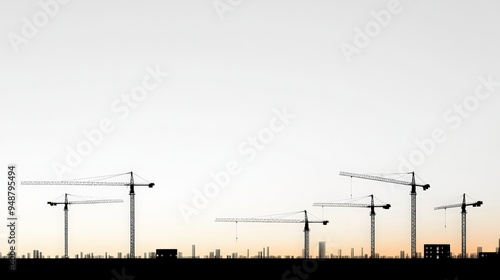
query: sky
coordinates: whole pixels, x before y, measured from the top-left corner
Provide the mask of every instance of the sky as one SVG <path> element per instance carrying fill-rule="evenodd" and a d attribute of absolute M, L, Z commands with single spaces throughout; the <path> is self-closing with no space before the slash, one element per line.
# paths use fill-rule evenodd
<path fill-rule="evenodd" d="M 481 208 L 467 207 L 467 253 L 497 250 L 500 236 L 500 190 L 497 177 L 500 166 L 500 111 L 500 55 L 498 1 L 342 1 L 148 0 L 144 1 L 42 0 L 0 2 L 0 157 L 5 187 L 0 193 L 2 223 L 8 224 L 8 165 L 16 166 L 16 249 L 19 256 L 38 250 L 49 256 L 64 255 L 64 206 L 48 206 L 49 201 L 63 201 L 65 193 L 75 200 L 121 199 L 123 203 L 68 206 L 69 257 L 84 252 L 96 255 L 129 253 L 129 196 L 127 187 L 97 186 L 21 185 L 21 181 L 60 181 L 121 174 L 112 181 L 127 182 L 132 171 L 136 183 L 154 182 L 154 188 L 139 186 L 135 188 L 135 255 L 171 247 L 190 257 L 192 245 L 196 245 L 196 255 L 205 256 L 219 248 L 222 254 L 256 255 L 268 246 L 271 256 L 300 256 L 304 247 L 304 223 L 215 223 L 216 218 L 245 218 L 262 217 L 303 219 L 306 210 L 310 221 L 328 220 L 329 224 L 310 223 L 310 255 L 318 255 L 318 242 L 325 241 L 327 254 L 370 254 L 370 209 L 312 206 L 317 202 L 345 202 L 368 203 L 371 194 L 377 203 L 391 203 L 391 209 L 376 208 L 376 253 L 385 256 L 399 256 L 400 252 L 410 253 L 410 187 L 403 185 L 340 176 L 341 171 L 411 180 L 410 172 L 415 172 L 417 182 L 431 185 L 427 191 L 417 187 L 417 252 L 422 252 L 424 244 L 450 244 L 453 254 L 461 253 L 461 207 L 434 211 L 437 206 L 460 203 L 464 193 L 468 202 L 483 201 Z M 4 225 L 0 229 L 0 251 L 5 256 L 9 251 L 10 229 Z"/>

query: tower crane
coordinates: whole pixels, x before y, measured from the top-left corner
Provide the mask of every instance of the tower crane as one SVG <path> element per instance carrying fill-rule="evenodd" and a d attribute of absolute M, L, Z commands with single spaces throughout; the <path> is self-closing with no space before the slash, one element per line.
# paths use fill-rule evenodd
<path fill-rule="evenodd" d="M 124 186 L 129 187 L 130 203 L 130 258 L 135 258 L 135 187 L 140 186 L 146 186 L 151 188 L 156 184 L 152 183 L 134 183 L 134 172 L 128 172 L 127 173 L 112 175 L 95 177 L 77 180 L 49 181 L 21 181 L 21 185 L 66 185 L 89 186 L 113 186 L 120 187 Z M 129 173 L 130 179 L 126 182 L 117 182 L 99 181 L 124 175 Z"/>
<path fill-rule="evenodd" d="M 389 204 L 375 204 L 374 202 L 374 198 L 373 194 L 368 197 L 371 197 L 371 203 L 369 204 L 362 204 L 346 202 L 347 203 L 314 203 L 313 206 L 330 207 L 351 207 L 366 208 L 370 208 L 371 226 L 371 258 L 375 258 L 375 208 L 380 207 L 384 209 L 388 209 L 392 206 Z"/>
<path fill-rule="evenodd" d="M 346 172 L 340 172 L 340 176 L 345 176 L 363 179 L 379 181 L 389 183 L 404 185 L 410 186 L 411 188 L 410 194 L 411 198 L 411 257 L 416 259 L 416 187 L 422 187 L 424 191 L 431 187 L 429 184 L 417 184 L 415 180 L 415 172 L 409 172 L 406 174 L 411 174 L 412 178 L 411 182 L 394 179 L 383 177 L 371 175 Z"/>
<path fill-rule="evenodd" d="M 64 204 L 64 229 L 65 239 L 64 237 L 65 243 L 64 258 L 68 258 L 68 205 L 73 204 L 87 204 L 108 203 L 114 203 L 123 202 L 123 200 L 119 199 L 114 199 L 92 200 L 81 200 L 69 201 L 68 199 L 68 195 L 66 192 L 64 202 L 52 202 L 50 201 L 46 203 L 50 205 L 51 206 L 55 206 L 60 204 Z"/>
<path fill-rule="evenodd" d="M 327 220 L 309 220 L 306 210 L 290 214 L 294 214 L 304 212 L 304 219 L 294 219 L 272 218 L 216 218 L 215 222 L 247 222 L 268 223 L 304 223 L 304 258 L 309 258 L 309 223 L 322 223 L 323 225 L 327 225 L 329 221 Z"/>
<path fill-rule="evenodd" d="M 450 208 L 461 207 L 461 239 L 462 258 L 466 258 L 466 213 L 467 215 L 466 208 L 467 206 L 480 207 L 483 203 L 482 201 L 478 201 L 470 203 L 466 203 L 466 196 L 464 192 L 462 200 L 462 203 L 446 205 L 435 207 L 434 210 L 445 209 Z"/>

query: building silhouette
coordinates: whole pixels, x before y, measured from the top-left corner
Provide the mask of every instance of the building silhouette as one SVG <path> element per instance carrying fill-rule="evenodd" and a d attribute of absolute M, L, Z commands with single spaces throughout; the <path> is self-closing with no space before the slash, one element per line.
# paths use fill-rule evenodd
<path fill-rule="evenodd" d="M 177 249 L 156 249 L 156 258 L 159 259 L 176 259 L 177 257 Z"/>
<path fill-rule="evenodd" d="M 448 244 L 425 244 L 424 247 L 424 258 L 429 259 L 447 259 L 451 258 L 450 249 L 450 245 Z"/>
<path fill-rule="evenodd" d="M 325 258 L 326 256 L 326 242 L 324 241 L 320 241 L 319 244 L 319 253 L 318 257 L 321 258 Z"/>
<path fill-rule="evenodd" d="M 478 258 L 485 259 L 483 258 L 496 259 L 500 259 L 500 253 L 496 252 L 481 252 L 479 253 L 478 254 Z"/>

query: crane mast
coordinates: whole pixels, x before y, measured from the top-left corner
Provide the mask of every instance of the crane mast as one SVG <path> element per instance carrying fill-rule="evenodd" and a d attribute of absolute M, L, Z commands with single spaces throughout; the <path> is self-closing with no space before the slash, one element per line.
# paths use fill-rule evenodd
<path fill-rule="evenodd" d="M 135 258 L 135 200 L 134 181 L 133 174 L 134 173 L 130 172 L 130 189 L 129 193 L 130 199 L 130 223 L 129 227 L 130 239 L 130 258 Z"/>
<path fill-rule="evenodd" d="M 310 233 L 309 223 L 322 223 L 323 225 L 327 225 L 329 221 L 327 220 L 309 220 L 307 215 L 307 211 L 304 209 L 304 219 L 291 219 L 269 218 L 216 218 L 215 222 L 245 222 L 268 223 L 304 223 L 304 230 L 303 228 L 304 236 L 304 250 L 303 257 L 308 259 L 310 255 L 309 252 L 309 231 Z"/>
<path fill-rule="evenodd" d="M 68 238 L 68 201 L 67 194 L 65 194 L 64 213 L 64 227 L 65 225 L 64 231 L 65 249 L 64 256 L 65 258 L 69 258 L 68 249 L 69 245 Z M 53 205 L 55 204 L 50 204 Z"/>
<path fill-rule="evenodd" d="M 308 258 L 310 257 L 309 250 L 310 246 L 309 245 L 309 234 L 310 230 L 309 227 L 309 223 L 307 215 L 307 211 L 304 211 L 305 216 L 304 231 L 304 258 Z"/>
<path fill-rule="evenodd" d="M 370 216 L 371 228 L 370 232 L 371 242 L 371 258 L 375 258 L 376 255 L 375 250 L 375 208 L 377 207 L 381 207 L 384 209 L 388 209 L 392 206 L 390 204 L 386 204 L 376 205 L 374 202 L 374 198 L 373 194 L 371 195 L 370 196 L 371 200 L 370 204 L 345 203 L 314 203 L 313 206 L 330 207 L 351 207 L 370 208 Z"/>
<path fill-rule="evenodd" d="M 436 207 L 433 209 L 435 210 L 451 208 L 460 207 L 461 209 L 461 256 L 462 258 L 466 258 L 466 213 L 467 215 L 466 207 L 468 206 L 479 207 L 484 203 L 482 201 L 478 201 L 471 203 L 466 203 L 466 197 L 465 192 L 462 196 L 462 203 L 458 204 L 445 205 Z"/>
<path fill-rule="evenodd" d="M 416 258 L 416 188 L 414 172 L 411 172 L 412 176 L 411 191 L 410 193 L 411 197 L 411 256 L 412 258 Z"/>
<path fill-rule="evenodd" d="M 382 177 L 364 174 L 360 174 L 347 172 L 340 172 L 340 176 L 345 176 L 370 180 L 380 181 L 383 182 L 411 186 L 410 197 L 411 195 L 411 257 L 416 259 L 416 187 L 422 187 L 425 191 L 431 186 L 428 184 L 417 184 L 415 180 L 415 172 L 409 172 L 412 176 L 411 182 Z"/>

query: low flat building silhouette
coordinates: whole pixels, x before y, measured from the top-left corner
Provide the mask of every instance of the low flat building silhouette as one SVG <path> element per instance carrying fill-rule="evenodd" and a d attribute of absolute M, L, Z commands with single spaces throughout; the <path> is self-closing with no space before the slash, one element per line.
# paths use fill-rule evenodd
<path fill-rule="evenodd" d="M 425 244 L 424 247 L 424 258 L 427 259 L 447 259 L 451 258 L 450 249 L 450 245 L 448 244 Z"/>
<path fill-rule="evenodd" d="M 483 258 L 494 259 L 500 259 L 500 254 L 496 252 L 481 252 L 479 253 L 478 254 L 478 258 L 485 259 Z"/>
<path fill-rule="evenodd" d="M 156 258 L 159 259 L 176 259 L 177 257 L 177 249 L 156 249 Z"/>

